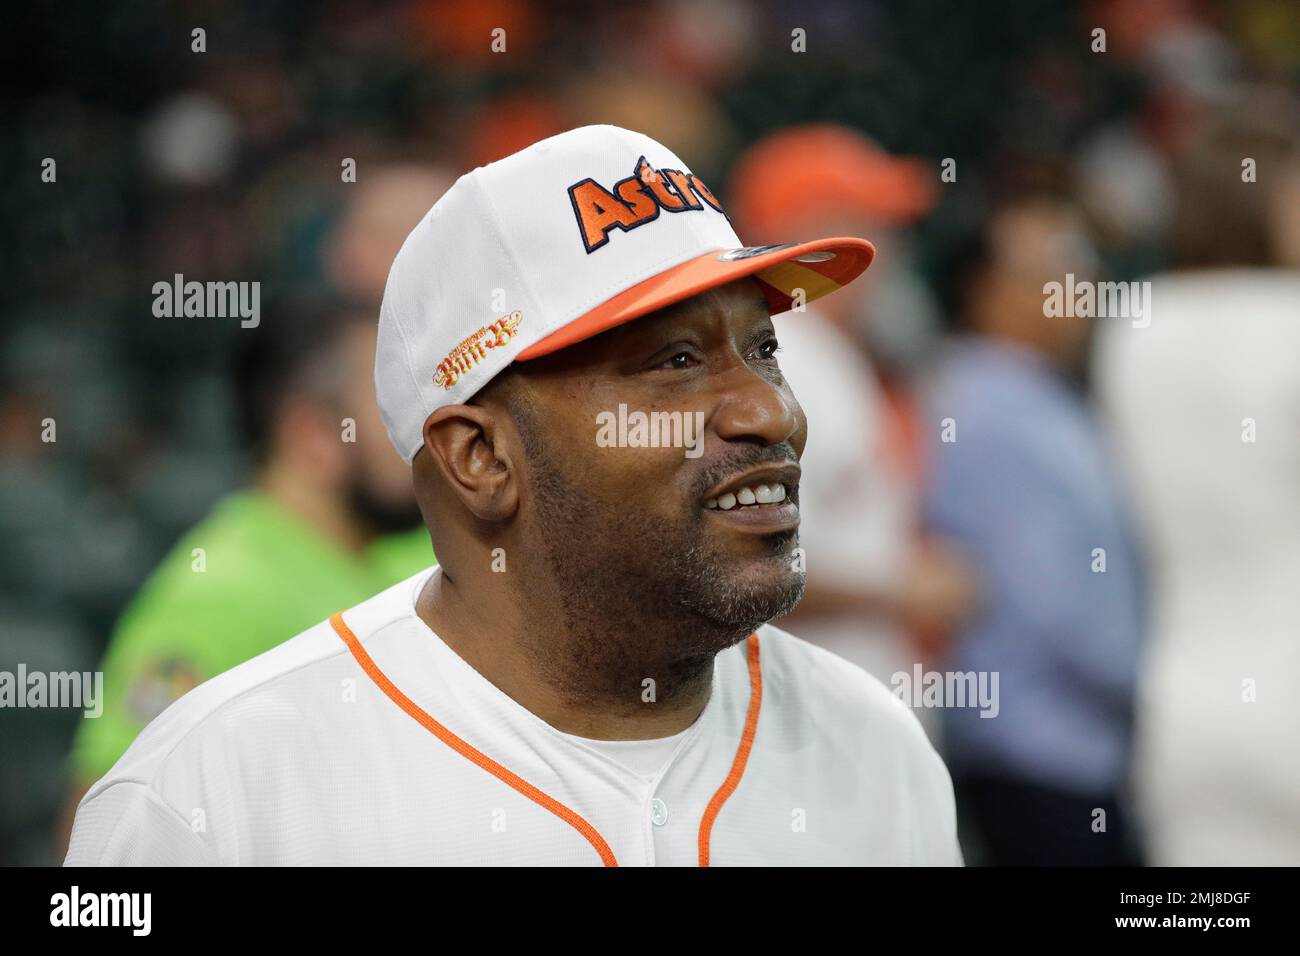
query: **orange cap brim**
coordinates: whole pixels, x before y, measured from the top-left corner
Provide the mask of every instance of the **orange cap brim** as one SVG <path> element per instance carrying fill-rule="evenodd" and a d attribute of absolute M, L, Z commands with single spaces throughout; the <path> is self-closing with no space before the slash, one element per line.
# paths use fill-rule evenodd
<path fill-rule="evenodd" d="M 696 257 L 649 278 L 615 296 L 520 352 L 517 361 L 536 359 L 703 292 L 751 275 L 759 281 L 773 315 L 792 309 L 797 289 L 803 289 L 803 302 L 811 302 L 849 283 L 869 267 L 875 253 L 874 245 L 864 239 L 840 237 L 784 246 L 773 251 L 724 259 L 747 250 L 718 250 Z"/>

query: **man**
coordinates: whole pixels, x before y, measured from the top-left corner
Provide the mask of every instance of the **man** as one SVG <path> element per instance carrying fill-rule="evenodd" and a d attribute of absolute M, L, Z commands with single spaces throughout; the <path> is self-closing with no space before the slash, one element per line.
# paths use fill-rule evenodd
<path fill-rule="evenodd" d="M 345 187 L 349 198 L 324 244 L 322 257 L 330 287 L 350 300 L 377 304 L 381 301 L 392 261 L 419 215 L 449 188 L 456 176 L 441 165 L 391 162 L 367 168 L 358 181 Z"/>
<path fill-rule="evenodd" d="M 949 706 L 942 710 L 945 748 L 963 812 L 969 812 L 989 863 L 1001 865 L 1118 865 L 1132 860 L 1121 797 L 1129 766 L 1132 707 L 1143 624 L 1141 577 L 1127 508 L 1096 421 L 1066 376 L 1082 356 L 1088 333 L 1087 318 L 1045 314 L 1044 285 L 1072 273 L 1089 282 L 1096 259 L 1073 209 L 1048 197 L 1008 202 L 989 217 L 980 240 L 963 256 L 963 309 L 968 337 L 955 347 L 937 375 L 931 400 L 935 438 L 927 510 L 933 526 L 967 552 L 979 570 L 983 591 L 980 614 L 958 634 L 948 666 L 953 672 L 998 675 L 996 711 L 980 705 Z"/>
<path fill-rule="evenodd" d="M 787 309 L 800 288 L 812 299 L 852 280 L 868 266 L 873 247 L 859 238 L 744 250 L 711 191 L 663 146 L 638 133 L 602 125 L 569 131 L 462 177 L 414 230 L 394 262 L 381 313 L 375 384 L 392 443 L 412 467 L 419 502 L 440 563 L 194 691 L 157 720 L 80 808 L 68 863 L 445 864 L 958 864 L 951 782 L 913 716 L 877 681 L 845 662 L 764 624 L 795 605 L 804 585 L 797 554 L 799 464 L 808 426 L 776 363 L 770 313 Z"/>
<path fill-rule="evenodd" d="M 122 615 L 109 640 L 103 664 L 107 693 L 104 715 L 80 724 L 71 759 L 71 794 L 56 839 L 65 848 L 75 807 L 90 785 L 109 770 L 151 718 L 192 687 L 260 653 L 315 622 L 341 604 L 359 600 L 428 565 L 432 557 L 405 467 L 393 460 L 374 401 L 372 313 L 366 303 L 380 301 L 389 264 L 415 220 L 414 212 L 444 193 L 452 177 L 439 166 L 388 163 L 371 170 L 353 189 L 326 241 L 323 256 L 327 282 L 340 296 L 296 297 L 279 302 L 256 329 L 241 331 L 233 366 L 236 413 L 255 471 L 250 489 L 230 495 L 172 548 Z"/>
<path fill-rule="evenodd" d="M 272 308 L 259 328 L 249 331 L 235 363 L 236 406 L 256 467 L 252 487 L 227 496 L 173 547 L 126 610 L 109 642 L 105 660 L 105 707 L 101 717 L 81 723 L 72 754 L 75 801 L 120 758 L 139 731 L 173 701 L 198 684 L 266 650 L 345 603 L 359 600 L 429 564 L 433 557 L 420 524 L 407 470 L 393 461 L 373 399 L 373 320 L 358 306 L 306 299 Z"/>

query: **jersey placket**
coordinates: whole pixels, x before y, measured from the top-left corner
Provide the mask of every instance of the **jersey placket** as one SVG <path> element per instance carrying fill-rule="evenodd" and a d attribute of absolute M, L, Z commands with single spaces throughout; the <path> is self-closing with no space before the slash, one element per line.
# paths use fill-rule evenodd
<path fill-rule="evenodd" d="M 404 712 L 454 751 L 576 829 L 592 846 L 605 866 L 618 866 L 618 860 L 606 840 L 588 820 L 463 740 L 407 697 L 376 664 L 344 620 L 342 611 L 330 617 L 330 624 L 367 676 Z M 700 866 L 709 866 L 711 829 L 718 814 L 738 785 L 749 756 L 761 706 L 762 688 L 759 637 L 752 633 L 747 640 L 747 654 L 750 682 L 750 699 L 740 742 L 730 770 L 706 808 L 698 832 L 698 862 Z M 642 807 L 642 831 L 647 843 L 647 863 L 652 865 L 655 858 L 650 816 L 651 806 L 659 781 L 694 737 L 686 738 L 653 783 L 647 785 L 648 796 Z"/>

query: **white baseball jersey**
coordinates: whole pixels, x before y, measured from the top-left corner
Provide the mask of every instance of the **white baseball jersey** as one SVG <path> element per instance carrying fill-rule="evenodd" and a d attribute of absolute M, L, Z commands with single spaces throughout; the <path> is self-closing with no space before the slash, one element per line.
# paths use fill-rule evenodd
<path fill-rule="evenodd" d="M 710 698 L 697 721 L 683 733 L 633 756 L 636 744 L 607 746 L 560 732 L 504 694 L 445 644 L 415 613 L 416 599 L 434 567 L 190 691 L 148 726 L 108 775 L 91 788 L 79 807 L 66 864 L 679 865 L 961 864 L 949 774 L 912 713 L 878 681 L 847 662 L 770 626 L 717 656 Z"/>

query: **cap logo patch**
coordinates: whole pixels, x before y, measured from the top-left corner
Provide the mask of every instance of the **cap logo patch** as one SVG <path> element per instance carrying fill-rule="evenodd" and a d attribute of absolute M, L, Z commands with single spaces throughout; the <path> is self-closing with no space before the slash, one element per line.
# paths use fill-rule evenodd
<path fill-rule="evenodd" d="M 747 247 L 726 251 L 718 255 L 717 259 L 721 261 L 735 261 L 758 256 L 783 249 L 793 247 L 797 243 L 783 243 L 779 244 Z"/>
<path fill-rule="evenodd" d="M 711 191 L 692 173 L 668 168 L 654 169 L 643 155 L 638 161 L 632 174 L 607 189 L 591 178 L 584 179 L 567 188 L 585 250 L 589 254 L 604 246 L 613 230 L 629 231 L 657 219 L 661 211 L 679 213 L 703 210 L 707 206 L 718 212 L 723 212 L 721 205 Z"/>
<path fill-rule="evenodd" d="M 433 376 L 434 383 L 449 391 L 461 378 L 487 356 L 487 350 L 503 346 L 512 340 L 521 321 L 521 312 L 517 310 L 485 326 L 480 328 L 453 348 L 438 366 Z"/>

